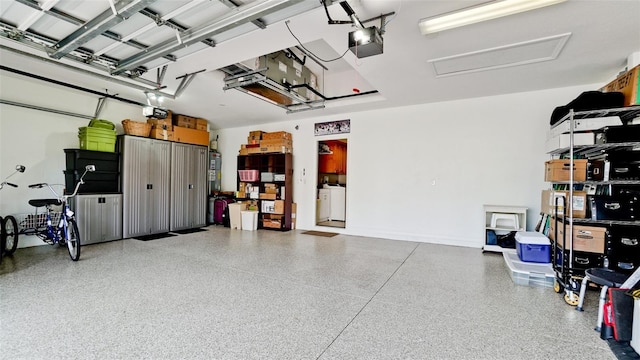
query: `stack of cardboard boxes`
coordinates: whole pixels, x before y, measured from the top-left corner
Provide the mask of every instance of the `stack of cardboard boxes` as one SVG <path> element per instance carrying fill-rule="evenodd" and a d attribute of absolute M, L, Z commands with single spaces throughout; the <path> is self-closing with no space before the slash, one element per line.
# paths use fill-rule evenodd
<path fill-rule="evenodd" d="M 151 138 L 166 140 L 198 145 L 209 146 L 209 140 L 208 121 L 204 119 L 192 117 L 180 114 L 172 114 L 170 111 L 168 117 L 164 119 L 151 118 L 146 121 L 152 125 L 152 129 L 150 135 Z"/>
<path fill-rule="evenodd" d="M 283 131 L 267 133 L 262 131 L 256 130 L 249 133 L 247 144 L 242 144 L 238 155 L 260 154 L 265 153 L 291 153 L 293 149 L 291 133 Z"/>

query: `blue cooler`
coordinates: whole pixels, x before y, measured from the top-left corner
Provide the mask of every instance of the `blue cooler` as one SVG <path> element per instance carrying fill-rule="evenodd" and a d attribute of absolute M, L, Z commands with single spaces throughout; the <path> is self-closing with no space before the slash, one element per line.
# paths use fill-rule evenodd
<path fill-rule="evenodd" d="M 537 232 L 525 232 L 521 231 L 516 233 L 515 237 L 517 254 L 521 261 L 525 262 L 546 263 L 550 263 L 551 253 L 551 241 L 544 235 Z"/>

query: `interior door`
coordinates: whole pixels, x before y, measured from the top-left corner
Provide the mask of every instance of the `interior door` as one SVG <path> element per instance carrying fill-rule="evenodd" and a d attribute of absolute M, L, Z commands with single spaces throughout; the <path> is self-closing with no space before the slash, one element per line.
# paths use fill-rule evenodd
<path fill-rule="evenodd" d="M 316 196 L 316 225 L 342 228 L 346 228 L 346 199 L 347 177 L 346 164 L 348 145 L 347 139 L 338 139 L 336 140 L 322 140 L 318 142 L 318 173 Z"/>

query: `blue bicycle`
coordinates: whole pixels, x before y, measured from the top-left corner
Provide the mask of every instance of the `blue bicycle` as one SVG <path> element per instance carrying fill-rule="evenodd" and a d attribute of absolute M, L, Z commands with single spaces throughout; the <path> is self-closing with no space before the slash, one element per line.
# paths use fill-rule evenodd
<path fill-rule="evenodd" d="M 80 257 L 81 240 L 79 234 L 78 228 L 73 211 L 69 208 L 68 199 L 76 196 L 80 186 L 85 183 L 83 179 L 87 172 L 91 172 L 95 171 L 95 165 L 87 165 L 74 190 L 71 195 L 59 195 L 48 183 L 41 183 L 29 185 L 29 188 L 41 188 L 48 187 L 51 192 L 56 196 L 52 199 L 37 199 L 29 200 L 29 204 L 36 207 L 36 211 L 35 215 L 29 215 L 20 223 L 23 229 L 20 233 L 27 235 L 36 235 L 45 242 L 51 245 L 58 244 L 62 246 L 66 244 L 70 257 L 74 261 L 78 261 Z M 42 207 L 46 207 L 46 213 L 39 214 L 37 209 Z"/>

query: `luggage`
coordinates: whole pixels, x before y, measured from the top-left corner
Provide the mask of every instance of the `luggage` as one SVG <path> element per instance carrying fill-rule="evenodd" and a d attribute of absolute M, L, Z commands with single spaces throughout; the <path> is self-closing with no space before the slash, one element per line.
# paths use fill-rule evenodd
<path fill-rule="evenodd" d="M 596 133 L 596 144 L 616 143 L 635 142 L 640 141 L 640 125 L 627 125 L 625 126 L 609 126 L 605 127 Z"/>
<path fill-rule="evenodd" d="M 627 289 L 612 288 L 608 288 L 608 301 L 604 307 L 604 321 L 605 325 L 613 329 L 613 338 L 617 341 L 630 341 L 632 334 L 632 327 L 633 309 L 634 305 L 632 297 L 626 294 Z"/>
<path fill-rule="evenodd" d="M 228 204 L 236 201 L 230 198 L 218 198 L 214 200 L 214 224 L 219 225 L 223 225 L 229 228 L 229 219 Z"/>
<path fill-rule="evenodd" d="M 624 94 L 620 92 L 611 92 L 605 93 L 598 91 L 586 91 L 581 94 L 575 99 L 570 102 L 566 105 L 557 107 L 553 110 L 550 121 L 550 125 L 553 126 L 568 114 L 571 109 L 577 112 L 581 111 L 598 110 L 602 109 L 619 108 L 624 107 Z"/>

